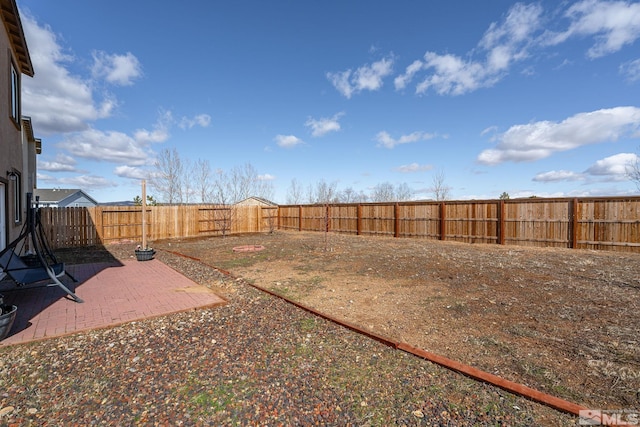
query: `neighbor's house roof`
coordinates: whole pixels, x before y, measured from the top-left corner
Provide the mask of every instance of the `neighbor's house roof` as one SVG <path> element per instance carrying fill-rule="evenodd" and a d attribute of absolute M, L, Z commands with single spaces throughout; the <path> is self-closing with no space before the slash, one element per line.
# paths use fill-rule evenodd
<path fill-rule="evenodd" d="M 250 205 L 271 206 L 277 206 L 277 204 L 270 201 L 266 199 L 259 197 L 252 196 L 240 201 L 235 204 L 238 205 Z"/>
<path fill-rule="evenodd" d="M 0 0 L 0 13 L 10 41 L 21 72 L 30 77 L 34 77 L 34 71 L 27 45 L 17 5 L 15 0 Z"/>
<path fill-rule="evenodd" d="M 39 204 L 48 204 L 65 205 L 81 197 L 83 197 L 97 205 L 97 201 L 80 189 L 35 189 L 33 195 L 35 201 L 35 197 L 39 197 Z"/>

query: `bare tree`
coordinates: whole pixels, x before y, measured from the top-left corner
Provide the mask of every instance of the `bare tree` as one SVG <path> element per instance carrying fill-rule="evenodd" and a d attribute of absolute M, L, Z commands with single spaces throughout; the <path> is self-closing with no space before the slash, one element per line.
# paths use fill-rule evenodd
<path fill-rule="evenodd" d="M 307 188 L 307 203 L 312 204 L 316 202 L 315 190 L 313 186 L 310 183 Z"/>
<path fill-rule="evenodd" d="M 368 196 L 364 192 L 360 191 L 360 193 L 351 187 L 348 187 L 343 190 L 339 192 L 338 196 L 339 202 L 344 203 L 354 203 L 365 202 L 369 200 Z"/>
<path fill-rule="evenodd" d="M 443 171 L 439 171 L 433 176 L 432 186 L 429 191 L 433 194 L 436 201 L 440 201 L 449 200 L 451 187 L 447 186 L 445 181 L 446 179 L 445 175 Z"/>
<path fill-rule="evenodd" d="M 196 172 L 194 168 L 195 165 L 188 159 L 184 159 L 182 162 L 182 171 L 180 191 L 181 196 L 180 198 L 180 202 L 188 204 L 192 202 L 196 194 Z"/>
<path fill-rule="evenodd" d="M 626 174 L 627 178 L 634 182 L 638 190 L 640 191 L 640 157 L 635 156 L 635 160 L 629 162 L 626 166 Z"/>
<path fill-rule="evenodd" d="M 313 193 L 314 197 L 314 201 L 311 203 L 336 203 L 338 200 L 338 182 L 334 181 L 328 184 L 324 179 L 316 183 L 316 187 Z"/>
<path fill-rule="evenodd" d="M 272 234 L 276 231 L 278 224 L 278 217 L 277 213 L 278 211 L 278 207 L 270 207 L 266 208 L 261 208 L 263 215 L 263 219 L 266 219 L 268 229 L 270 234 Z M 266 210 L 266 215 L 264 214 Z"/>
<path fill-rule="evenodd" d="M 286 203 L 291 205 L 298 204 L 302 203 L 303 195 L 303 191 L 301 185 L 294 177 L 291 181 L 287 194 L 286 199 Z"/>
<path fill-rule="evenodd" d="M 213 178 L 211 168 L 208 160 L 198 159 L 194 167 L 194 184 L 195 190 L 199 195 L 201 203 L 207 203 L 211 201 L 212 197 L 212 187 L 213 185 L 212 180 Z"/>
<path fill-rule="evenodd" d="M 273 183 L 270 178 L 259 175 L 258 174 L 255 191 L 253 194 L 258 197 L 271 201 L 274 198 L 275 190 Z"/>
<path fill-rule="evenodd" d="M 414 191 L 405 183 L 401 183 L 396 186 L 395 191 L 395 197 L 396 201 L 407 201 L 413 199 L 414 195 Z"/>
<path fill-rule="evenodd" d="M 233 207 L 231 201 L 232 193 L 230 179 L 228 175 L 222 170 L 217 170 L 215 178 L 212 185 L 212 200 L 218 206 L 214 214 L 215 228 L 221 230 L 223 237 L 231 230 L 231 226 L 233 215 Z"/>
<path fill-rule="evenodd" d="M 259 197 L 266 199 L 272 198 L 274 193 L 274 189 L 271 182 L 262 178 L 254 167 L 249 162 L 241 166 L 235 166 L 229 173 L 228 183 L 230 194 L 230 199 L 233 204 L 252 196 Z"/>
<path fill-rule="evenodd" d="M 405 183 L 399 184 L 395 186 L 388 182 L 384 182 L 375 186 L 372 191 L 371 200 L 375 202 L 387 202 L 394 201 L 392 202 L 410 200 L 413 196 L 413 190 Z"/>
<path fill-rule="evenodd" d="M 395 200 L 395 193 L 394 188 L 392 184 L 388 182 L 384 182 L 376 185 L 372 190 L 371 197 L 371 201 L 376 202 L 386 202 Z"/>
<path fill-rule="evenodd" d="M 156 172 L 150 182 L 151 186 L 160 194 L 160 199 L 169 204 L 182 203 L 182 193 L 181 189 L 183 170 L 182 162 L 176 148 L 170 149 L 166 148 L 159 153 L 155 163 Z"/>

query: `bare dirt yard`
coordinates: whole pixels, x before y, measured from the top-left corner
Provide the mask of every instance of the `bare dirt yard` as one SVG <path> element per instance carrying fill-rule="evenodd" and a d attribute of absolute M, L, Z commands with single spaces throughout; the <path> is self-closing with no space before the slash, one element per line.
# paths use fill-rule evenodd
<path fill-rule="evenodd" d="M 339 318 L 383 336 L 433 352 L 589 408 L 640 408 L 640 254 L 549 248 L 471 244 L 418 239 L 402 239 L 319 233 L 279 231 L 275 233 L 156 242 L 156 247 L 198 258 L 204 262 L 334 317 Z M 234 252 L 232 248 L 245 245 L 263 245 L 264 251 Z"/>

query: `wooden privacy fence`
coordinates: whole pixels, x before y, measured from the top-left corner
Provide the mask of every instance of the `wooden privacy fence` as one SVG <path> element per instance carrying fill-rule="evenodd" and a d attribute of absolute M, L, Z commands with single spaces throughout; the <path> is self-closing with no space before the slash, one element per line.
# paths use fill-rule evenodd
<path fill-rule="evenodd" d="M 552 199 L 534 198 L 528 199 L 464 201 L 307 205 L 287 205 L 279 207 L 278 228 L 292 230 L 329 231 L 362 235 L 383 235 L 397 237 L 412 237 L 459 241 L 469 243 L 494 243 L 508 245 L 565 247 L 570 248 L 640 252 L 640 197 L 606 197 L 602 198 L 562 198 Z"/>
<path fill-rule="evenodd" d="M 488 243 L 508 245 L 563 247 L 570 248 L 640 252 L 640 197 L 607 197 L 603 198 L 521 199 L 503 200 L 304 205 L 287 205 L 278 207 L 193 205 L 147 207 L 146 213 L 147 233 L 150 240 L 272 231 L 276 229 L 308 231 L 328 231 L 361 235 L 376 235 L 450 240 L 471 243 Z M 93 245 L 126 240 L 141 241 L 142 225 L 141 207 L 95 207 L 91 208 L 41 208 L 42 223 L 53 248 Z"/>
<path fill-rule="evenodd" d="M 247 206 L 185 205 L 173 206 L 146 206 L 146 230 L 148 239 L 152 240 L 271 231 L 277 227 L 277 207 Z M 96 207 L 50 208 L 40 208 L 43 229 L 52 248 L 77 247 L 124 241 L 142 242 L 142 207 L 108 206 Z"/>

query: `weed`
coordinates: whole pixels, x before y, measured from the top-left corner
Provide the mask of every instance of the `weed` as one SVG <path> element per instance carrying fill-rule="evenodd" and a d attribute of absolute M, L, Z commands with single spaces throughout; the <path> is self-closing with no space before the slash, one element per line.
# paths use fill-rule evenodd
<path fill-rule="evenodd" d="M 299 321 L 299 326 L 302 332 L 309 332 L 315 329 L 317 325 L 316 323 L 316 319 L 314 318 L 306 318 Z"/>

